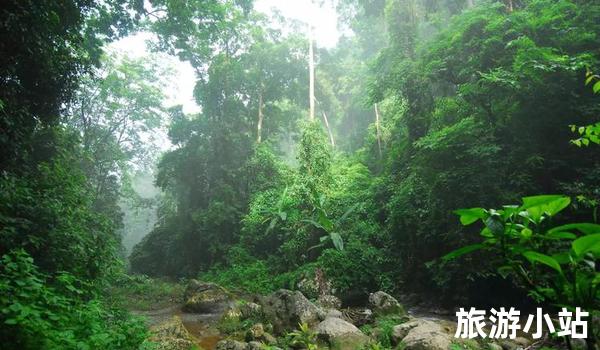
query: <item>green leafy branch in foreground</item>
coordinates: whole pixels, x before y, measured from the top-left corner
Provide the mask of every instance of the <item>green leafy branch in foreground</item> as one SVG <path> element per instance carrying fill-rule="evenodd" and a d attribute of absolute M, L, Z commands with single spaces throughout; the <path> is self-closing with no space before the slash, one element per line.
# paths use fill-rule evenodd
<path fill-rule="evenodd" d="M 486 209 L 480 208 L 462 209 L 455 211 L 463 225 L 471 225 L 479 221 L 484 225 L 479 235 L 484 239 L 481 243 L 465 246 L 444 256 L 443 260 L 455 259 L 463 255 L 480 250 L 490 253 L 492 264 L 503 277 L 515 277 L 516 282 L 521 286 L 528 289 L 530 295 L 538 302 L 548 302 L 556 306 L 572 309 L 577 306 L 589 311 L 591 315 L 597 314 L 600 309 L 600 274 L 597 267 L 600 254 L 600 225 L 591 223 L 575 223 L 557 226 L 552 225 L 551 219 L 570 205 L 570 197 L 558 195 L 542 195 L 523 198 L 522 204 L 504 206 L 500 209 Z M 595 333 L 591 332 L 588 342 L 595 343 Z"/>

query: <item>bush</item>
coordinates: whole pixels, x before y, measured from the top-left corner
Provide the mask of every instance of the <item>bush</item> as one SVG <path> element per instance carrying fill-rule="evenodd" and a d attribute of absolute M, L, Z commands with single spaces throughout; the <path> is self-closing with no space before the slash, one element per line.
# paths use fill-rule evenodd
<path fill-rule="evenodd" d="M 0 342 L 9 349 L 137 349 L 146 337 L 147 331 L 142 321 L 133 318 L 121 310 L 108 308 L 101 300 L 96 297 L 92 287 L 68 273 L 61 273 L 52 278 L 39 272 L 32 258 L 24 250 L 16 250 L 2 257 L 0 267 L 0 323 L 4 324 L 0 329 Z"/>

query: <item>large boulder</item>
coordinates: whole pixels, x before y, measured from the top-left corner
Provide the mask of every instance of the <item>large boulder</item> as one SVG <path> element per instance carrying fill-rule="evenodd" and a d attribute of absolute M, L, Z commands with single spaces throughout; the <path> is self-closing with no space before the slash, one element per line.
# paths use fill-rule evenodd
<path fill-rule="evenodd" d="M 184 295 L 184 302 L 183 311 L 195 313 L 204 313 L 208 314 L 221 312 L 227 309 L 232 303 L 233 298 L 228 291 L 214 283 L 210 283 L 200 282 L 196 280 L 191 280 L 187 286 Z"/>
<path fill-rule="evenodd" d="M 150 340 L 156 344 L 156 350 L 187 350 L 194 345 L 194 340 L 184 326 L 180 317 L 178 316 L 173 316 L 173 317 L 164 322 L 152 327 L 151 328 L 151 335 Z"/>
<path fill-rule="evenodd" d="M 325 313 L 310 301 L 299 291 L 294 292 L 289 290 L 281 289 L 262 299 L 261 302 L 264 316 L 273 324 L 274 331 L 278 334 L 298 328 L 298 324 L 305 323 L 312 327 L 319 322 L 319 315 Z"/>
<path fill-rule="evenodd" d="M 369 341 L 369 338 L 364 334 L 355 326 L 350 323 L 339 318 L 330 317 L 318 324 L 315 331 L 319 339 L 328 343 L 333 348 L 341 350 L 359 349 Z"/>
<path fill-rule="evenodd" d="M 371 308 L 376 315 L 381 315 L 398 314 L 402 315 L 405 314 L 404 308 L 402 306 L 396 299 L 387 293 L 381 291 L 369 294 L 369 304 Z"/>
<path fill-rule="evenodd" d="M 216 350 L 246 350 L 248 346 L 248 344 L 247 343 L 234 340 L 220 340 L 216 345 Z"/>
<path fill-rule="evenodd" d="M 395 344 L 402 342 L 405 350 L 448 350 L 451 344 L 452 337 L 443 326 L 435 322 L 427 320 L 414 320 L 395 326 L 392 333 L 392 342 Z"/>

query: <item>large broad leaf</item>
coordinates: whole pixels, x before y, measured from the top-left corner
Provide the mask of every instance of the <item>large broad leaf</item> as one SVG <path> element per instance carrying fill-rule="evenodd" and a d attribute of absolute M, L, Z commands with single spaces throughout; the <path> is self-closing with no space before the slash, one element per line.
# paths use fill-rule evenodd
<path fill-rule="evenodd" d="M 548 239 L 553 239 L 557 240 L 562 239 L 568 239 L 572 240 L 577 238 L 577 235 L 574 234 L 570 232 L 562 231 L 550 231 L 541 237 Z"/>
<path fill-rule="evenodd" d="M 595 254 L 600 254 L 600 234 L 591 234 L 593 235 L 588 235 L 581 237 L 574 241 L 573 240 L 572 246 L 573 250 L 577 256 L 581 256 L 588 252 L 592 252 Z"/>
<path fill-rule="evenodd" d="M 505 229 L 504 224 L 499 216 L 491 216 L 485 220 L 485 224 L 486 226 L 490 231 L 493 235 L 498 236 L 504 233 Z"/>
<path fill-rule="evenodd" d="M 317 228 L 318 228 L 322 229 L 326 231 L 326 229 L 319 223 L 313 220 L 309 219 L 303 219 L 302 222 L 305 222 L 310 224 Z"/>
<path fill-rule="evenodd" d="M 466 254 L 470 253 L 483 248 L 485 244 L 474 244 L 472 245 L 465 246 L 461 248 L 460 248 L 449 253 L 442 257 L 442 259 L 446 261 L 454 259 Z"/>
<path fill-rule="evenodd" d="M 523 253 L 523 257 L 524 256 L 531 262 L 538 262 L 548 266 L 560 273 L 562 274 L 562 270 L 557 260 L 552 257 L 533 251 L 528 251 Z"/>
<path fill-rule="evenodd" d="M 538 221 L 544 213 L 550 216 L 554 216 L 555 215 L 564 209 L 569 205 L 571 201 L 569 197 L 560 195 L 543 195 L 539 196 L 525 197 L 524 196 L 522 209 L 527 210 L 533 218 Z"/>
<path fill-rule="evenodd" d="M 344 249 L 344 246 L 342 238 L 340 234 L 336 232 L 331 232 L 330 235 L 332 241 L 336 249 L 340 250 L 340 251 Z"/>
<path fill-rule="evenodd" d="M 486 216 L 486 211 L 482 208 L 472 208 L 468 209 L 459 209 L 454 211 L 454 213 L 460 216 L 460 220 L 463 225 L 469 225 L 475 222 L 480 219 L 484 219 Z"/>
<path fill-rule="evenodd" d="M 321 226 L 328 232 L 330 232 L 333 230 L 334 226 L 333 222 L 328 218 L 324 210 L 319 210 L 318 217 L 318 221 Z"/>
<path fill-rule="evenodd" d="M 577 230 L 587 235 L 588 234 L 600 233 L 600 225 L 591 223 L 574 223 L 565 225 L 555 227 L 549 230 L 548 233 L 551 233 L 561 231 L 568 231 Z"/>

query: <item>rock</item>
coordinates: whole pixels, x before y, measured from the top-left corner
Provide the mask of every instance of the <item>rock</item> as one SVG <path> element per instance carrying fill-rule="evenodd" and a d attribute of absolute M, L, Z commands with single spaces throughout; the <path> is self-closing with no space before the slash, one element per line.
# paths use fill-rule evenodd
<path fill-rule="evenodd" d="M 274 336 L 269 333 L 267 333 L 265 332 L 262 338 L 262 340 L 265 344 L 269 345 L 273 345 L 277 344 L 277 340 Z"/>
<path fill-rule="evenodd" d="M 263 325 L 260 323 L 258 323 L 254 325 L 247 331 L 247 337 L 251 340 L 257 340 L 261 339 L 264 335 L 265 333 Z"/>
<path fill-rule="evenodd" d="M 189 333 L 185 328 L 180 317 L 178 316 L 173 316 L 172 318 L 156 326 L 151 328 L 151 335 L 150 340 L 156 343 L 157 350 L 187 350 L 194 344 L 192 336 Z"/>
<path fill-rule="evenodd" d="M 378 291 L 369 295 L 369 302 L 370 306 L 375 314 L 379 315 L 400 314 L 402 315 L 405 314 L 404 308 L 402 306 L 395 298 L 388 294 L 382 291 Z"/>
<path fill-rule="evenodd" d="M 323 295 L 318 297 L 317 304 L 324 309 L 340 309 L 342 305 L 342 301 L 337 297 L 332 295 Z"/>
<path fill-rule="evenodd" d="M 488 350 L 503 350 L 502 346 L 498 345 L 500 344 L 494 343 L 489 343 L 488 346 Z"/>
<path fill-rule="evenodd" d="M 401 336 L 401 333 L 408 328 L 407 334 L 399 339 L 399 337 L 394 337 L 395 341 L 401 340 L 404 345 L 404 350 L 446 350 L 451 346 L 452 336 L 446 332 L 443 327 L 435 322 L 426 320 L 417 320 L 409 323 L 404 329 L 395 327 L 394 332 L 395 330 L 397 336 Z"/>
<path fill-rule="evenodd" d="M 525 348 L 529 346 L 531 343 L 532 342 L 528 339 L 523 337 L 516 337 L 513 341 L 521 347 Z"/>
<path fill-rule="evenodd" d="M 330 344 L 331 348 L 342 350 L 351 349 L 358 349 L 369 341 L 369 338 L 364 334 L 355 326 L 350 323 L 339 318 L 328 318 L 323 321 L 317 326 L 315 331 L 319 339 Z"/>
<path fill-rule="evenodd" d="M 335 338 L 330 341 L 330 349 L 339 350 L 350 350 L 365 349 L 370 340 L 368 337 L 363 334 L 350 334 L 343 337 Z"/>
<path fill-rule="evenodd" d="M 312 326 L 319 322 L 319 314 L 324 312 L 311 302 L 301 293 L 297 291 L 293 292 L 289 290 L 281 289 L 262 299 L 262 307 L 264 316 L 273 324 L 274 331 L 279 334 L 296 328 L 298 324 L 305 323 Z"/>
<path fill-rule="evenodd" d="M 248 343 L 245 349 L 248 350 L 259 350 L 263 349 L 263 344 L 259 342 L 255 341 L 252 341 Z"/>
<path fill-rule="evenodd" d="M 220 312 L 228 308 L 233 300 L 230 294 L 223 288 L 213 283 L 206 283 L 195 280 L 191 280 L 184 293 L 184 304 L 183 309 L 185 312 L 204 313 L 213 313 Z"/>
<path fill-rule="evenodd" d="M 276 339 L 272 335 L 265 331 L 263 324 L 257 323 L 250 328 L 246 333 L 245 337 L 246 341 L 255 341 L 262 342 L 266 344 L 276 344 Z"/>
<path fill-rule="evenodd" d="M 412 321 L 406 322 L 395 326 L 393 327 L 391 337 L 392 343 L 396 345 L 400 343 L 401 340 L 407 336 L 410 330 L 418 326 L 418 325 L 422 322 L 418 320 L 414 320 Z"/>
<path fill-rule="evenodd" d="M 234 340 L 220 340 L 216 345 L 216 350 L 246 350 L 248 345 L 247 343 Z"/>
<path fill-rule="evenodd" d="M 247 302 L 239 305 L 238 308 L 241 314 L 241 318 L 246 319 L 260 316 L 262 312 L 262 307 L 259 305 L 255 303 L 251 302 Z"/>
<path fill-rule="evenodd" d="M 298 290 L 302 292 L 306 296 L 310 298 L 316 298 L 322 295 L 330 295 L 334 293 L 331 281 L 327 279 L 322 269 L 316 268 L 313 273 L 309 273 L 304 276 L 297 285 Z"/>
<path fill-rule="evenodd" d="M 324 319 L 329 318 L 338 318 L 342 319 L 343 318 L 343 314 L 341 311 L 334 309 L 328 309 L 326 313 Z"/>
<path fill-rule="evenodd" d="M 373 313 L 370 309 L 366 308 L 356 308 L 354 309 L 347 309 L 344 314 L 344 319 L 353 324 L 359 327 L 363 325 L 368 324 L 372 322 L 374 318 Z"/>
<path fill-rule="evenodd" d="M 510 350 L 523 349 L 527 347 L 531 344 L 531 341 L 525 338 L 521 337 L 517 337 L 514 339 L 506 339 L 501 341 L 500 344 L 503 350 Z"/>

